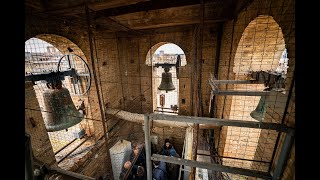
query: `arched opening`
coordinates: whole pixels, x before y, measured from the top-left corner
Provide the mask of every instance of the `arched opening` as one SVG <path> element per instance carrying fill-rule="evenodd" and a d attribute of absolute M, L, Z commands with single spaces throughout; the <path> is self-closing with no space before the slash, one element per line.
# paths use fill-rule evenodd
<path fill-rule="evenodd" d="M 273 17 L 261 15 L 251 21 L 244 31 L 238 45 L 235 56 L 234 61 L 233 73 L 235 73 L 235 80 L 242 80 L 246 79 L 246 75 L 251 71 L 264 71 L 281 73 L 284 78 L 286 74 L 288 61 L 286 48 L 283 34 L 281 29 Z M 266 133 L 262 133 L 263 130 L 259 129 L 238 127 L 230 127 L 224 128 L 225 138 L 225 142 L 223 156 L 242 159 L 243 160 L 239 160 L 228 158 L 224 158 L 223 161 L 224 165 L 234 166 L 243 168 L 256 169 L 262 171 L 268 171 L 269 161 L 270 163 L 276 136 L 276 132 L 266 131 Z M 250 113 L 255 110 L 262 96 L 233 96 L 231 104 L 229 119 L 232 119 L 248 121 L 258 121 L 249 115 Z M 262 84 L 235 84 L 232 89 L 243 91 L 263 91 L 266 87 Z M 263 122 L 269 121 L 268 118 L 264 118 Z M 258 158 L 257 154 L 260 154 Z"/>
<path fill-rule="evenodd" d="M 79 155 L 84 156 L 83 152 L 88 151 L 90 146 L 94 144 L 94 140 L 91 136 L 92 129 L 90 129 L 92 125 L 88 119 L 91 115 L 88 92 L 91 84 L 90 70 L 85 57 L 80 48 L 66 38 L 55 35 L 44 34 L 28 39 L 25 43 L 25 74 L 26 82 L 32 81 L 32 91 L 34 91 L 35 97 L 25 97 L 30 99 L 35 98 L 39 107 L 33 110 L 27 102 L 25 107 L 26 111 L 28 110 L 30 116 L 33 116 L 33 113 L 40 111 L 45 128 L 41 129 L 26 128 L 26 131 L 35 139 L 42 140 L 44 136 L 48 135 L 55 159 L 59 167 L 68 170 L 72 169 L 76 165 L 74 157 L 79 159 Z M 34 152 L 40 151 L 36 140 L 31 144 Z M 57 78 L 61 78 L 62 88 L 51 88 L 58 84 Z M 64 122 L 71 123 L 68 125 L 63 125 Z M 62 91 L 63 87 L 67 91 Z M 67 107 L 69 109 L 62 109 Z M 62 121 L 64 118 L 66 121 Z"/>
<path fill-rule="evenodd" d="M 147 55 L 145 64 L 152 67 L 152 73 L 153 111 L 156 113 L 174 114 L 178 114 L 179 110 L 179 68 L 187 64 L 185 54 L 183 50 L 178 46 L 172 43 L 166 42 L 161 42 L 153 46 L 152 46 Z"/>

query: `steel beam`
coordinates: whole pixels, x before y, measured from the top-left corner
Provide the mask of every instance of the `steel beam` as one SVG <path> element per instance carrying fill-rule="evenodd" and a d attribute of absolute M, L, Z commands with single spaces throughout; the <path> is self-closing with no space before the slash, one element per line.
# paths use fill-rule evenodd
<path fill-rule="evenodd" d="M 225 90 L 212 90 L 211 93 L 217 95 L 226 95 L 243 96 L 265 96 L 269 95 L 270 91 L 247 91 Z"/>
<path fill-rule="evenodd" d="M 33 160 L 33 156 L 31 144 L 31 136 L 29 134 L 25 133 L 25 180 L 32 180 L 34 179 L 34 175 Z"/>
<path fill-rule="evenodd" d="M 294 132 L 293 130 L 289 130 L 288 133 L 286 133 L 285 139 L 282 147 L 281 150 L 276 166 L 274 171 L 272 180 L 280 180 L 282 176 L 286 163 L 292 147 L 294 140 Z"/>
<path fill-rule="evenodd" d="M 149 117 L 148 115 L 144 115 L 144 128 L 145 142 L 146 158 L 147 174 L 147 180 L 152 180 L 152 176 L 151 153 L 151 148 L 150 131 L 150 124 Z"/>
<path fill-rule="evenodd" d="M 228 119 L 223 119 L 213 118 L 203 117 L 187 116 L 158 114 L 152 114 L 149 114 L 149 120 L 161 120 L 174 121 L 185 122 L 194 123 L 205 124 L 209 124 L 217 126 L 231 126 L 242 127 L 253 128 L 264 129 L 275 130 L 279 132 L 286 132 L 290 129 L 288 126 L 275 123 L 268 123 L 253 121 L 232 120 Z"/>
<path fill-rule="evenodd" d="M 254 177 L 256 177 L 264 179 L 272 179 L 272 177 L 269 173 L 265 172 L 258 171 L 240 168 L 228 166 L 225 166 L 217 164 L 208 163 L 195 161 L 193 160 L 189 160 L 173 157 L 166 156 L 157 154 L 153 154 L 151 158 L 151 160 L 161 161 L 169 163 L 177 164 L 182 165 L 201 168 L 215 171 L 231 173 L 235 174 L 239 174 Z"/>
<path fill-rule="evenodd" d="M 59 174 L 68 176 L 83 180 L 94 180 L 96 179 L 88 176 L 87 176 L 77 173 L 61 169 L 62 168 L 54 167 L 49 167 L 49 169 L 48 167 L 49 171 L 53 171 Z"/>
<path fill-rule="evenodd" d="M 215 84 L 263 84 L 263 82 L 261 82 L 254 80 L 213 80 L 211 81 Z"/>

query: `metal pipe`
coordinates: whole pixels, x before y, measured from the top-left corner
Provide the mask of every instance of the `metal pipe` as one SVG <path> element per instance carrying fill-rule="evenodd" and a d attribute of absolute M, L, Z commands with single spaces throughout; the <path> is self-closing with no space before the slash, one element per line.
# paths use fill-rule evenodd
<path fill-rule="evenodd" d="M 211 81 L 215 84 L 263 84 L 263 82 L 261 82 L 254 80 L 213 80 Z"/>
<path fill-rule="evenodd" d="M 256 162 L 261 163 L 272 163 L 270 162 L 264 161 L 254 160 L 239 158 L 231 157 L 223 156 L 215 155 L 211 155 L 213 157 L 223 158 L 234 159 L 248 161 Z M 198 155 L 201 155 L 210 156 L 210 155 L 202 154 L 198 153 Z"/>
<path fill-rule="evenodd" d="M 164 121 L 162 120 L 171 121 L 176 121 L 192 123 L 196 122 L 200 124 L 209 124 L 217 126 L 228 126 L 245 127 L 252 128 L 265 129 L 274 130 L 282 132 L 286 132 L 290 129 L 294 129 L 284 125 L 276 123 L 268 123 L 252 121 L 233 120 L 227 119 L 221 119 L 215 118 L 201 117 L 173 115 L 157 114 L 155 114 L 151 113 L 153 114 L 149 114 L 149 119 L 151 120 Z"/>
<path fill-rule="evenodd" d="M 225 166 L 217 164 L 208 163 L 204 162 L 200 162 L 192 160 L 188 160 L 179 158 L 166 156 L 157 154 L 153 154 L 151 158 L 153 160 L 166 162 L 175 164 L 179 164 L 188 166 L 201 168 L 215 171 L 231 173 L 236 174 L 244 175 L 248 176 L 261 178 L 266 179 L 271 179 L 272 177 L 270 174 L 270 173 L 259 171 L 246 169 L 228 166 Z"/>
<path fill-rule="evenodd" d="M 31 138 L 29 134 L 25 133 L 25 180 L 34 180 L 33 164 L 32 157 Z"/>
<path fill-rule="evenodd" d="M 292 147 L 294 140 L 294 132 L 293 130 L 289 130 L 288 134 L 287 132 L 286 134 L 284 142 L 280 152 L 278 160 L 273 174 L 272 180 L 280 180 L 283 174 L 284 169 Z"/>
<path fill-rule="evenodd" d="M 197 161 L 197 154 L 198 146 L 199 130 L 199 125 L 198 123 L 194 123 L 193 130 L 193 134 L 192 132 L 193 137 L 192 140 L 193 138 L 192 147 L 192 157 L 191 159 L 195 161 Z M 196 167 L 192 167 L 191 169 L 192 169 L 190 174 L 189 175 L 189 179 L 194 180 L 196 175 Z"/>
<path fill-rule="evenodd" d="M 55 171 L 57 173 L 64 175 L 70 176 L 78 179 L 85 180 L 94 180 L 96 179 L 88 176 L 87 176 L 77 173 L 61 169 L 62 168 L 52 167 L 47 168 L 50 170 L 48 171 Z"/>
<path fill-rule="evenodd" d="M 214 94 L 219 95 L 232 95 L 237 96 L 235 95 L 242 96 L 265 96 L 269 95 L 270 91 L 247 91 L 231 90 L 214 90 L 210 91 Z"/>
<path fill-rule="evenodd" d="M 74 148 L 61 159 L 57 162 L 59 164 L 61 162 L 67 157 L 71 154 L 84 143 L 90 138 L 87 138 L 78 145 Z"/>
<path fill-rule="evenodd" d="M 68 146 L 76 140 L 78 139 L 76 138 L 74 138 L 74 139 L 65 145 L 53 154 L 57 155 L 55 154 L 57 154 Z"/>
<path fill-rule="evenodd" d="M 164 108 L 160 107 L 156 107 L 159 109 L 160 108 L 161 109 L 165 109 L 172 110 L 172 108 L 168 108 L 162 107 Z"/>
<path fill-rule="evenodd" d="M 223 27 L 223 23 L 219 23 L 217 33 L 217 41 L 215 54 L 216 54 L 215 58 L 214 67 L 214 76 L 217 77 L 218 77 L 218 73 L 220 61 L 220 56 L 221 46 L 222 40 L 221 42 L 222 37 Z M 211 105 L 209 110 L 210 112 L 210 117 L 217 117 L 214 111 L 215 111 L 216 105 L 215 100 L 216 102 L 216 96 L 213 96 L 210 105 Z"/>
<path fill-rule="evenodd" d="M 122 60 L 122 55 L 120 59 L 120 54 L 119 44 L 120 46 L 119 40 L 120 42 L 118 35 L 117 37 L 117 33 L 115 33 L 116 39 L 117 50 L 117 54 L 118 62 L 117 60 L 118 65 L 117 63 L 119 70 L 119 76 L 121 87 L 121 91 L 123 103 L 123 109 L 126 110 L 126 98 L 125 98 L 123 85 L 122 74 L 121 69 L 122 69 L 120 64 L 120 60 L 121 58 Z"/>
<path fill-rule="evenodd" d="M 100 95 L 100 90 L 98 86 L 98 81 L 95 69 L 93 49 L 92 36 L 91 37 L 90 21 L 89 10 L 87 4 L 85 6 L 86 16 L 88 32 L 89 39 L 90 55 L 91 60 L 92 64 L 92 70 L 94 78 L 96 89 L 98 100 L 99 105 L 100 109 L 100 116 L 101 114 L 103 128 L 104 134 L 106 134 L 105 120 L 104 111 L 103 113 L 104 108 L 102 104 L 102 101 Z M 107 137 L 105 136 L 105 141 L 107 141 Z M 108 148 L 107 142 L 106 144 L 106 148 Z"/>
<path fill-rule="evenodd" d="M 286 115 L 288 110 L 290 99 L 291 99 L 294 85 L 295 75 L 295 69 L 294 71 L 291 84 L 290 87 L 288 95 L 288 97 L 285 108 L 284 107 L 284 112 L 282 116 L 281 124 L 284 124 L 284 120 L 286 119 Z M 276 141 L 271 159 L 271 162 L 275 161 L 274 160 L 275 155 L 278 145 L 280 139 L 281 133 L 278 133 Z M 271 171 L 272 163 L 269 165 L 268 172 L 270 172 Z"/>
<path fill-rule="evenodd" d="M 146 158 L 147 180 L 152 180 L 152 171 L 151 152 L 151 148 L 150 131 L 150 126 L 149 117 L 148 115 L 144 115 L 144 124 L 145 144 L 146 154 Z"/>
<path fill-rule="evenodd" d="M 186 137 L 184 140 L 183 151 L 182 149 L 182 154 L 181 158 L 184 158 L 185 149 L 186 143 Z M 180 165 L 179 172 L 178 180 L 182 179 L 181 178 L 182 165 Z"/>
<path fill-rule="evenodd" d="M 161 112 L 168 113 L 177 114 L 179 113 L 168 111 L 158 110 L 154 110 L 154 112 Z"/>

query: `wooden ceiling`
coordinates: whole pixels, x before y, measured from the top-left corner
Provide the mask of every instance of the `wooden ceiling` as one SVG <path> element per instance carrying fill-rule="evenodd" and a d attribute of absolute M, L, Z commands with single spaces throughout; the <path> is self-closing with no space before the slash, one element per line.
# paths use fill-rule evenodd
<path fill-rule="evenodd" d="M 25 0 L 25 10 L 27 14 L 36 14 L 41 15 L 67 18 L 72 19 L 78 18 L 80 19 L 85 17 L 85 6 L 87 6 L 90 12 L 90 16 L 95 20 L 93 21 L 98 29 L 104 31 L 123 31 L 149 29 L 165 27 L 187 25 L 200 23 L 201 15 L 201 8 L 204 7 L 204 23 L 211 23 L 222 22 L 234 18 L 238 12 L 249 4 L 253 0 L 49 0 Z"/>

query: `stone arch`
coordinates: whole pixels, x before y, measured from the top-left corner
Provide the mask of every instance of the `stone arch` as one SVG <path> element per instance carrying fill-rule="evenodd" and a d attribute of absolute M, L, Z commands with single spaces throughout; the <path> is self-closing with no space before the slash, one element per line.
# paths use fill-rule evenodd
<path fill-rule="evenodd" d="M 53 34 L 40 34 L 33 37 L 35 38 L 50 44 L 51 45 L 58 50 L 58 56 L 60 56 L 60 57 L 66 54 L 70 54 L 68 48 L 70 48 L 73 50 L 72 54 L 75 54 L 79 56 L 87 63 L 89 63 L 88 62 L 86 57 L 81 49 L 74 43 L 68 39 L 62 36 L 57 35 Z M 52 69 L 46 69 L 49 67 L 44 65 L 42 68 L 44 69 L 51 70 L 56 70 L 55 68 L 51 67 L 50 68 L 54 68 Z M 88 95 L 88 93 L 85 95 L 81 95 L 87 99 Z M 75 96 L 72 96 L 73 99 L 79 99 Z M 90 67 L 90 65 L 88 64 L 89 69 Z M 26 42 L 31 39 L 31 38 L 26 41 Z M 32 50 L 30 51 L 34 51 L 36 50 Z M 68 87 L 69 89 L 70 91 L 70 87 Z"/>
<path fill-rule="evenodd" d="M 285 43 L 285 48 L 287 49 L 289 62 L 288 72 L 286 84 L 286 89 L 288 90 L 292 82 L 292 78 L 295 66 L 295 5 L 295 1 L 291 0 L 274 0 L 268 1 L 258 0 L 254 0 L 250 5 L 239 13 L 236 20 L 234 20 L 234 26 L 235 28 L 233 33 L 234 39 L 232 43 L 233 47 L 231 50 L 231 65 L 235 59 L 237 48 L 240 43 L 240 40 L 244 32 L 251 22 L 260 16 L 261 17 L 272 17 L 273 21 L 281 28 L 282 33 Z M 232 21 L 230 21 L 226 27 L 228 29 L 232 29 Z M 231 73 L 230 75 L 232 78 L 233 76 Z M 225 58 L 228 59 L 229 57 Z"/>
<path fill-rule="evenodd" d="M 156 44 L 152 46 L 151 46 L 146 56 L 146 65 L 151 66 L 151 59 L 155 59 L 149 56 L 151 55 L 155 56 L 154 55 L 157 49 L 166 44 L 172 44 L 179 47 L 183 52 L 183 54 L 185 54 L 184 50 L 178 45 L 174 43 L 168 42 L 160 42 Z M 187 61 L 186 58 L 182 59 L 182 61 L 183 61 L 181 66 L 185 66 L 187 64 L 186 60 Z"/>
<path fill-rule="evenodd" d="M 238 78 L 243 75 L 248 73 L 248 71 L 266 71 L 270 70 L 275 71 L 279 64 L 279 60 L 285 48 L 285 44 L 283 35 L 282 31 L 280 27 L 274 19 L 270 16 L 260 15 L 249 23 L 242 35 L 237 47 L 234 59 L 233 73 L 237 74 Z"/>
<path fill-rule="evenodd" d="M 285 85 L 286 92 L 288 92 L 293 82 L 293 77 L 295 66 L 295 1 L 291 0 L 272 0 L 268 1 L 258 0 L 254 0 L 237 15 L 236 19 L 226 22 L 224 26 L 223 44 L 227 45 L 226 48 L 221 51 L 220 61 L 219 79 L 235 79 L 232 69 L 230 71 L 222 66 L 225 65 L 231 66 L 234 64 L 234 60 L 237 48 L 243 33 L 250 22 L 260 15 L 272 16 L 275 21 L 280 27 L 283 33 L 289 60 Z M 217 111 L 217 117 L 222 118 L 229 118 L 231 100 L 231 96 L 225 97 L 220 96 L 216 99 L 216 103 L 222 106 Z M 281 101 L 279 101 L 278 105 L 274 105 L 273 111 L 279 111 L 273 114 L 273 118 L 277 119 L 277 123 L 282 117 L 278 114 L 282 115 L 284 109 L 283 107 L 279 108 L 286 101 L 287 97 L 280 97 Z M 219 144 L 219 154 L 224 154 L 226 135 L 226 127 L 221 133 Z M 294 127 L 294 120 L 286 122 Z M 290 112 L 294 112 L 293 108 Z M 294 94 L 291 96 L 294 98 Z M 287 96 L 286 94 L 281 96 Z"/>
<path fill-rule="evenodd" d="M 147 66 L 152 66 L 152 81 L 153 107 L 153 111 L 158 112 L 158 107 L 160 107 L 160 94 L 163 94 L 165 98 L 167 102 L 166 102 L 164 107 L 167 108 L 171 108 L 171 106 L 175 106 L 179 107 L 179 80 L 176 73 L 177 72 L 175 66 L 174 66 L 170 68 L 170 72 L 172 75 L 172 81 L 176 89 L 172 91 L 166 92 L 161 92 L 157 89 L 159 85 L 160 85 L 162 72 L 165 70 L 161 67 L 156 68 L 154 65 L 156 63 L 166 63 L 175 64 L 177 59 L 178 54 L 170 55 L 162 54 L 164 55 L 156 55 L 155 53 L 158 49 L 164 45 L 169 44 L 171 44 L 177 48 L 179 48 L 183 53 L 178 55 L 181 57 L 181 67 L 187 65 L 186 58 L 184 51 L 177 45 L 173 43 L 167 42 L 159 42 L 151 47 L 148 52 L 146 56 L 146 60 L 145 62 Z M 179 112 L 177 111 L 173 111 L 177 113 Z M 169 59 L 165 58 L 170 58 L 170 61 Z M 171 101 L 167 101 L 168 99 Z"/>
<path fill-rule="evenodd" d="M 250 71 L 274 71 L 278 68 L 280 60 L 285 49 L 285 40 L 282 30 L 279 25 L 272 16 L 264 15 L 260 15 L 250 22 L 243 32 L 241 37 L 236 47 L 232 69 L 233 78 L 237 80 L 243 80 Z M 254 160 L 259 160 L 270 161 L 271 159 L 272 151 L 268 151 L 273 147 L 266 147 L 266 135 L 273 139 L 275 137 L 269 133 L 271 132 L 265 132 L 259 129 L 255 129 L 235 127 L 228 127 L 223 129 L 224 134 L 223 138 L 225 142 L 223 153 L 224 156 Z M 250 114 L 257 106 L 260 98 L 259 96 L 232 96 L 230 99 L 229 119 L 243 120 L 248 121 L 257 121 L 251 117 Z M 224 160 L 224 165 L 235 165 L 244 168 L 254 168 L 259 167 L 259 170 L 266 171 L 268 167 L 264 164 L 263 165 L 251 162 L 250 161 L 244 162 L 228 159 Z M 236 90 L 261 91 L 265 88 L 263 84 L 249 84 L 236 84 L 231 87 Z"/>
<path fill-rule="evenodd" d="M 83 100 L 85 107 L 85 118 L 78 124 L 69 128 L 67 132 L 61 132 L 65 130 L 51 132 L 47 132 L 45 128 L 36 131 L 30 128 L 28 120 L 26 118 L 26 130 L 31 136 L 35 142 L 32 144 L 32 148 L 34 149 L 38 148 L 39 143 L 37 143 L 38 139 L 40 142 L 43 137 L 49 137 L 49 141 L 53 151 L 51 154 L 55 152 L 68 143 L 74 138 L 75 133 L 80 133 L 81 127 L 89 138 L 92 134 L 93 130 L 92 122 L 86 119 L 91 116 L 91 107 L 89 101 L 89 94 L 79 95 L 74 94 L 70 93 L 71 98 L 77 109 L 80 106 Z M 54 60 L 59 60 L 62 55 L 69 53 L 68 48 L 70 48 L 74 51 L 72 53 L 79 55 L 83 60 L 87 62 L 87 59 L 81 49 L 74 43 L 65 37 L 53 34 L 40 34 L 32 37 L 46 42 L 53 46 L 55 48 L 47 48 L 50 49 L 54 49 L 56 48 L 59 52 Z M 31 97 L 27 97 L 30 101 L 37 102 L 38 106 L 35 108 L 40 112 L 45 112 L 46 110 L 44 107 L 44 100 L 42 95 L 45 89 L 42 82 L 37 82 L 36 85 L 28 85 L 28 90 L 27 87 L 25 91 L 35 95 Z M 50 62 L 43 61 L 42 70 L 56 70 L 57 66 L 57 63 L 53 64 Z M 38 52 L 35 50 L 29 49 L 30 53 L 30 57 L 29 61 L 35 63 L 39 60 L 37 58 L 33 58 L 32 54 Z M 38 117 L 38 123 L 40 123 L 44 125 L 44 121 L 43 114 L 40 113 L 40 117 Z M 31 107 L 30 104 L 26 104 L 26 115 L 28 110 L 27 109 Z M 59 161 L 59 156 L 56 156 L 56 160 Z M 28 71 L 33 70 L 30 67 Z M 31 39 L 30 37 L 26 42 Z M 32 113 L 27 113 L 30 114 L 32 117 Z M 69 167 L 62 167 L 65 168 L 71 168 Z M 34 47 L 36 49 L 40 47 Z M 53 158 L 55 157 L 53 154 Z M 66 81 L 67 79 L 63 80 Z M 53 67 L 56 66 L 56 68 Z"/>
<path fill-rule="evenodd" d="M 69 53 L 67 48 L 71 48 L 72 49 L 74 54 L 81 56 L 87 63 L 88 61 L 84 53 L 80 47 L 76 44 L 67 38 L 59 35 L 53 34 L 39 34 L 35 36 L 34 37 L 42 40 L 47 42 L 55 47 L 63 54 Z"/>

